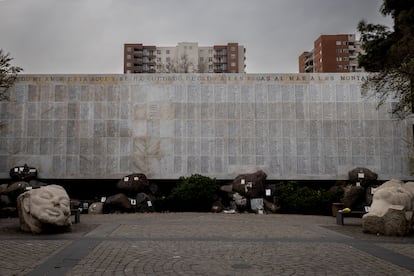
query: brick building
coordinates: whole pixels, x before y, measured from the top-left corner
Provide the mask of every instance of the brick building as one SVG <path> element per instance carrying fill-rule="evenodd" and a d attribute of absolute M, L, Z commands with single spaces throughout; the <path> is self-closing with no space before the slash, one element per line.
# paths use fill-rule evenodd
<path fill-rule="evenodd" d="M 182 42 L 173 47 L 161 47 L 152 45 L 134 44 L 124 44 L 124 73 L 245 73 L 245 57 L 246 49 L 237 43 L 229 43 L 226 45 L 200 46 L 195 42 Z"/>
<path fill-rule="evenodd" d="M 311 73 L 313 72 L 317 73 L 348 72 L 360 72 L 364 70 L 358 66 L 358 55 L 361 51 L 360 42 L 356 40 L 354 34 L 338 34 L 336 35 L 320 35 L 314 42 L 314 48 L 310 51 L 303 52 L 299 57 L 299 73 Z"/>

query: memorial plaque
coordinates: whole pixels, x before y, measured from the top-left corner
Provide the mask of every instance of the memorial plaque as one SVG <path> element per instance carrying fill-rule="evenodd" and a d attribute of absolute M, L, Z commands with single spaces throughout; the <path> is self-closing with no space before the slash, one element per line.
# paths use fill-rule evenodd
<path fill-rule="evenodd" d="M 241 119 L 244 120 L 253 120 L 255 117 L 255 105 L 252 103 L 242 103 L 241 106 L 241 111 L 240 109 L 241 115 Z"/>
<path fill-rule="evenodd" d="M 297 155 L 296 150 L 296 141 L 295 141 L 292 139 L 287 138 L 283 138 L 283 155 L 284 157 L 291 156 L 295 156 Z"/>
<path fill-rule="evenodd" d="M 259 138 L 255 139 L 255 154 L 258 155 L 267 155 L 268 153 L 268 142 L 267 137 L 265 138 Z"/>
<path fill-rule="evenodd" d="M 298 103 L 304 102 L 308 100 L 306 90 L 306 86 L 304 85 L 297 84 L 293 87 L 295 87 L 295 102 Z"/>
<path fill-rule="evenodd" d="M 278 137 L 282 137 L 282 121 L 280 120 L 269 120 L 269 136 L 272 138 Z"/>
<path fill-rule="evenodd" d="M 228 85 L 227 90 L 227 99 L 229 103 L 238 103 L 240 102 L 241 92 L 241 87 L 238 85 Z"/>
<path fill-rule="evenodd" d="M 68 88 L 68 101 L 71 102 L 78 102 L 80 98 L 80 95 L 81 87 L 77 85 L 69 85 Z"/>
<path fill-rule="evenodd" d="M 201 141 L 201 155 L 212 156 L 215 154 L 215 139 L 213 138 L 202 138 Z"/>
<path fill-rule="evenodd" d="M 268 102 L 267 91 L 266 87 L 263 85 L 255 85 L 254 89 L 255 93 L 255 102 L 258 103 L 266 103 Z"/>
<path fill-rule="evenodd" d="M 39 155 L 40 153 L 40 139 L 38 138 L 28 138 L 26 141 L 26 153 L 30 155 Z"/>
<path fill-rule="evenodd" d="M 231 137 L 240 137 L 241 135 L 241 130 L 240 121 L 238 120 L 229 120 L 228 123 L 228 136 Z"/>
<path fill-rule="evenodd" d="M 213 103 L 214 101 L 214 87 L 210 85 L 203 85 L 201 88 L 201 103 Z"/>
<path fill-rule="evenodd" d="M 252 87 L 248 85 L 244 85 L 242 86 L 241 87 L 241 94 L 240 101 L 243 103 L 252 103 L 254 102 L 254 98 L 253 87 Z"/>
<path fill-rule="evenodd" d="M 282 95 L 280 89 L 280 85 L 268 85 L 268 101 L 271 102 L 280 102 L 282 99 Z"/>
<path fill-rule="evenodd" d="M 241 149 L 240 138 L 229 138 L 228 140 L 227 138 L 227 142 L 228 154 L 231 155 L 240 155 L 241 153 Z"/>
<path fill-rule="evenodd" d="M 67 119 L 68 112 L 67 108 L 67 104 L 65 103 L 54 103 L 52 107 L 54 110 L 54 112 L 53 119 L 58 120 L 63 120 Z"/>
<path fill-rule="evenodd" d="M 215 133 L 214 122 L 214 120 L 201 120 L 201 126 L 200 124 L 201 130 L 201 137 L 214 137 Z"/>
<path fill-rule="evenodd" d="M 319 84 L 309 84 L 309 98 L 310 102 L 317 102 L 315 103 L 321 102 L 321 88 Z"/>
<path fill-rule="evenodd" d="M 187 99 L 188 103 L 199 103 L 201 98 L 201 96 L 200 87 L 197 85 L 189 85 L 187 88 Z"/>
<path fill-rule="evenodd" d="M 288 103 L 289 102 L 295 102 L 295 96 L 294 85 L 281 85 L 280 87 L 282 94 L 282 102 Z"/>
<path fill-rule="evenodd" d="M 282 129 L 283 137 L 296 137 L 296 127 L 295 120 L 282 120 Z"/>
<path fill-rule="evenodd" d="M 235 119 L 239 120 L 241 115 L 241 107 L 240 103 L 229 103 L 228 102 L 227 107 L 228 114 L 226 115 L 229 117 L 227 118 L 232 120 Z"/>
<path fill-rule="evenodd" d="M 268 105 L 269 118 L 270 120 L 277 119 L 279 120 L 282 119 L 282 108 L 283 104 L 281 103 L 271 103 L 269 104 Z"/>
<path fill-rule="evenodd" d="M 40 104 L 38 103 L 27 103 L 26 107 L 27 111 L 25 115 L 26 119 L 40 119 Z"/>
<path fill-rule="evenodd" d="M 79 138 L 67 138 L 67 144 L 66 148 L 67 152 L 65 153 L 70 154 L 77 155 L 81 152 L 79 151 L 80 145 Z"/>
<path fill-rule="evenodd" d="M 268 104 L 267 103 L 263 103 L 259 102 L 260 103 L 256 103 L 255 108 L 255 119 L 258 119 L 263 120 L 268 119 L 268 112 L 267 108 Z"/>
<path fill-rule="evenodd" d="M 67 87 L 64 85 L 55 85 L 55 102 L 66 102 L 68 99 Z"/>
<path fill-rule="evenodd" d="M 227 98 L 226 90 L 226 86 L 222 85 L 215 85 L 214 88 L 214 102 L 217 103 L 222 103 L 226 102 Z"/>
<path fill-rule="evenodd" d="M 296 141 L 296 150 L 297 156 L 301 156 L 302 158 L 310 156 L 310 143 L 308 138 L 297 138 Z"/>

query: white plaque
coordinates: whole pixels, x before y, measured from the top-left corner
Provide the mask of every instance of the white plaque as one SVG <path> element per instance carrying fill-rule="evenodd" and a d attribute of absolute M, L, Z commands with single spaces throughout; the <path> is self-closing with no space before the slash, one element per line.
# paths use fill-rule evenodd
<path fill-rule="evenodd" d="M 139 179 L 139 177 L 135 176 L 134 179 L 134 181 L 138 181 Z"/>
<path fill-rule="evenodd" d="M 152 202 L 151 201 L 147 201 L 147 203 L 148 207 L 152 207 Z"/>
<path fill-rule="evenodd" d="M 266 189 L 266 196 L 271 196 L 271 189 Z"/>
<path fill-rule="evenodd" d="M 360 182 L 356 182 L 356 186 L 359 187 L 361 186 Z"/>
<path fill-rule="evenodd" d="M 106 197 L 101 197 L 101 201 L 103 204 L 106 200 Z"/>
<path fill-rule="evenodd" d="M 364 173 L 358 173 L 358 178 L 364 178 Z"/>
<path fill-rule="evenodd" d="M 124 182 L 125 182 L 129 181 L 129 177 L 124 177 Z"/>
<path fill-rule="evenodd" d="M 19 168 L 14 168 L 14 172 L 19 172 Z"/>
<path fill-rule="evenodd" d="M 241 179 L 241 185 L 244 185 L 245 183 L 245 179 Z"/>
<path fill-rule="evenodd" d="M 130 199 L 131 205 L 135 206 L 136 204 L 136 200 L 135 199 L 131 199 L 131 201 Z"/>
<path fill-rule="evenodd" d="M 32 188 L 33 187 L 29 186 L 24 189 L 26 190 L 32 190 Z"/>

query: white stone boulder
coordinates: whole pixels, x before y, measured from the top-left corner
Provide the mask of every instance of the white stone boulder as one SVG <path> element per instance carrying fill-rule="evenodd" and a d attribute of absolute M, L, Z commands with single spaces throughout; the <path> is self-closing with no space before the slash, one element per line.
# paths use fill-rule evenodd
<path fill-rule="evenodd" d="M 362 227 L 364 232 L 392 236 L 402 236 L 407 234 L 412 230 L 414 199 L 414 182 L 405 183 L 398 180 L 391 180 L 378 187 L 373 196 L 372 204 L 368 213 L 363 216 Z"/>
<path fill-rule="evenodd" d="M 35 233 L 50 232 L 61 232 L 70 230 L 71 220 L 70 199 L 64 188 L 58 185 L 50 185 L 46 186 L 43 186 L 39 188 L 30 190 L 23 193 L 17 198 L 17 205 L 20 223 L 20 228 L 24 231 Z"/>

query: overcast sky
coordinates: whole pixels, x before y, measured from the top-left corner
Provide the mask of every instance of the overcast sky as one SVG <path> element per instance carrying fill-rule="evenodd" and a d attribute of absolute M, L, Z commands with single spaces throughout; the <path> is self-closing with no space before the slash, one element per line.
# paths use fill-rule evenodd
<path fill-rule="evenodd" d="M 24 68 L 24 73 L 123 73 L 123 43 L 142 43 L 147 45 L 174 46 L 179 42 L 198 42 L 200 47 L 237 42 L 246 47 L 246 73 L 298 73 L 298 56 L 304 51 L 311 50 L 315 39 L 322 34 L 355 33 L 358 22 L 363 19 L 372 23 L 379 23 L 392 26 L 391 18 L 385 18 L 378 12 L 383 0 L 143 0 L 0 0 L 0 47 L 14 58 L 13 63 Z"/>

